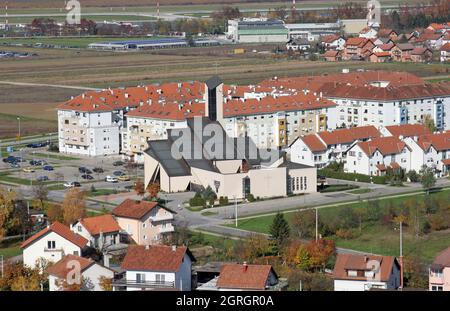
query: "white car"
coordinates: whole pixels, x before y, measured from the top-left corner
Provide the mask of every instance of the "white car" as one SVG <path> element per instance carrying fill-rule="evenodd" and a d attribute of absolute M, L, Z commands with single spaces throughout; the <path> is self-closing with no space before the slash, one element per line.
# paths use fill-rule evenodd
<path fill-rule="evenodd" d="M 117 183 L 118 181 L 119 180 L 115 177 L 111 176 L 107 175 L 109 176 L 106 176 L 105 180 L 106 182 Z"/>
<path fill-rule="evenodd" d="M 71 182 L 67 182 L 63 184 L 65 186 L 63 187 L 70 188 L 77 187 L 81 187 L 81 184 L 78 182 L 75 181 Z"/>

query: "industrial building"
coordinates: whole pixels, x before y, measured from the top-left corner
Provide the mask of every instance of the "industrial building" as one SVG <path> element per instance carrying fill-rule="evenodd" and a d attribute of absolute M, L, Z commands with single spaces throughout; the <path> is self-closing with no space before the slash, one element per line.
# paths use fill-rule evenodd
<path fill-rule="evenodd" d="M 283 21 L 264 18 L 245 18 L 241 19 L 228 20 L 228 27 L 227 38 L 237 43 L 274 43 L 281 42 L 285 43 L 289 40 L 289 36 L 288 32 Z"/>
<path fill-rule="evenodd" d="M 162 38 L 158 39 L 139 40 L 127 41 L 116 41 L 106 42 L 92 43 L 88 45 L 89 49 L 116 51 L 139 50 L 156 49 L 177 48 L 188 47 L 189 45 L 186 39 L 180 38 Z M 194 46 L 215 46 L 220 44 L 219 41 L 212 39 L 203 38 L 199 39 L 193 40 Z"/>

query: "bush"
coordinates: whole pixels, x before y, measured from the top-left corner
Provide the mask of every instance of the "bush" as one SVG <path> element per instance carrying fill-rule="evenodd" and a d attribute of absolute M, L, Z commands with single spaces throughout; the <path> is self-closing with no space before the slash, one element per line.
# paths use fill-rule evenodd
<path fill-rule="evenodd" d="M 90 191 L 91 193 L 95 193 L 97 191 L 94 185 L 91 185 Z"/>
<path fill-rule="evenodd" d="M 356 178 L 359 182 L 365 182 L 370 183 L 371 181 L 371 176 L 355 173 L 347 173 L 339 171 L 335 171 L 331 169 L 327 168 L 323 168 L 325 169 L 319 169 L 318 171 L 318 175 L 321 175 L 330 178 L 340 179 L 344 180 L 355 181 Z M 386 184 L 386 177 L 384 176 L 372 176 L 372 181 L 376 184 Z"/>
<path fill-rule="evenodd" d="M 210 207 L 213 207 L 215 203 L 215 199 L 211 197 L 212 198 L 210 198 L 207 200 Z"/>
<path fill-rule="evenodd" d="M 206 200 L 198 193 L 196 193 L 194 197 L 189 200 L 190 207 L 191 206 L 205 206 L 206 204 Z"/>
<path fill-rule="evenodd" d="M 52 143 L 52 144 L 49 145 L 48 150 L 48 151 L 55 152 L 59 152 L 59 148 L 58 145 Z"/>
<path fill-rule="evenodd" d="M 223 197 L 225 196 L 221 196 L 219 199 L 219 204 L 221 205 L 225 205 L 229 204 L 229 200 L 227 196 Z"/>
<path fill-rule="evenodd" d="M 346 239 L 345 240 L 353 238 L 353 232 L 351 230 L 343 229 L 338 229 L 335 234 L 336 234 L 336 236 L 342 239 Z"/>
<path fill-rule="evenodd" d="M 253 194 L 248 194 L 247 199 L 249 202 L 254 202 L 255 200 L 255 198 Z"/>
<path fill-rule="evenodd" d="M 408 179 L 412 182 L 419 182 L 420 180 L 420 175 L 414 170 L 410 170 L 412 171 L 409 171 L 406 175 Z"/>

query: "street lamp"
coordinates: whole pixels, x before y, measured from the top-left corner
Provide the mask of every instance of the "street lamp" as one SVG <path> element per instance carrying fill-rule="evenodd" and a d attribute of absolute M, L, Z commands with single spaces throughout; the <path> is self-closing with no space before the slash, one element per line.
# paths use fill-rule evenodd
<path fill-rule="evenodd" d="M 20 117 L 17 117 L 18 123 L 18 140 L 20 140 L 21 134 L 21 128 Z"/>

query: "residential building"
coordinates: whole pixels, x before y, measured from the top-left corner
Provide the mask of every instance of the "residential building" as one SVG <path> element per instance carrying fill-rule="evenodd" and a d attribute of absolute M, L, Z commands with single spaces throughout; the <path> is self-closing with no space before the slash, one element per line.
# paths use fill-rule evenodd
<path fill-rule="evenodd" d="M 334 62 L 342 60 L 342 54 L 340 51 L 334 50 L 327 50 L 322 56 L 325 60 L 326 61 L 330 62 Z"/>
<path fill-rule="evenodd" d="M 22 243 L 21 247 L 23 250 L 23 264 L 30 267 L 35 267 L 41 258 L 49 262 L 56 262 L 62 259 L 66 255 L 73 254 L 71 255 L 82 256 L 84 252 L 88 249 L 88 240 L 81 236 L 71 231 L 70 228 L 58 222 L 51 223 L 51 225 L 35 234 Z"/>
<path fill-rule="evenodd" d="M 188 119 L 188 127 L 183 131 L 169 130 L 168 140 L 157 140 L 149 142 L 149 147 L 145 152 L 145 186 L 154 181 L 159 181 L 161 190 L 171 193 L 194 189 L 211 187 L 218 197 L 222 196 L 230 198 L 242 199 L 251 194 L 255 197 L 267 197 L 286 196 L 290 194 L 296 194 L 316 192 L 316 168 L 294 163 L 286 160 L 284 154 L 275 149 L 270 150 L 258 149 L 251 139 L 247 137 L 232 138 L 228 136 L 219 122 L 206 118 Z M 210 141 L 211 137 L 207 132 L 213 129 L 215 141 Z M 211 143 L 215 146 L 212 150 Z"/>
<path fill-rule="evenodd" d="M 429 269 L 429 291 L 450 291 L 450 247 L 438 254 L 431 265 Z"/>
<path fill-rule="evenodd" d="M 161 242 L 164 236 L 173 232 L 174 232 L 174 216 L 175 212 L 168 209 L 160 205 L 156 202 L 140 201 L 136 200 L 126 199 L 113 210 L 112 212 L 118 224 L 136 243 L 140 245 L 157 244 Z"/>
<path fill-rule="evenodd" d="M 380 38 L 388 38 L 395 41 L 397 38 L 399 34 L 399 33 L 392 29 L 388 28 L 381 28 L 378 30 L 377 37 Z"/>
<path fill-rule="evenodd" d="M 337 23 L 305 23 L 285 24 L 286 29 L 288 30 L 289 38 L 294 39 L 300 38 L 308 40 L 309 42 L 314 41 L 318 41 L 320 37 L 337 33 L 339 33 L 341 29 L 341 25 L 338 21 Z"/>
<path fill-rule="evenodd" d="M 372 52 L 369 57 L 370 62 L 380 63 L 383 62 L 388 62 L 392 60 L 391 53 L 387 51 L 385 52 Z"/>
<path fill-rule="evenodd" d="M 264 18 L 243 18 L 239 19 L 228 20 L 228 27 L 227 38 L 234 42 L 243 43 L 262 43 L 279 42 L 286 43 L 289 39 L 289 33 L 285 26 L 284 22 L 281 20 L 275 20 Z"/>
<path fill-rule="evenodd" d="M 449 62 L 450 60 L 450 43 L 447 43 L 441 47 L 440 52 L 440 61 L 443 62 Z"/>
<path fill-rule="evenodd" d="M 413 49 L 411 53 L 411 60 L 414 62 L 420 62 L 422 63 L 431 62 L 433 58 L 433 53 L 429 48 L 423 47 L 417 47 Z"/>
<path fill-rule="evenodd" d="M 362 37 L 352 37 L 347 40 L 344 46 L 343 55 L 343 60 L 361 60 L 368 56 L 372 50 L 375 46 L 372 40 Z"/>
<path fill-rule="evenodd" d="M 70 282 L 75 282 L 79 281 L 81 291 L 103 291 L 102 285 L 102 278 L 112 280 L 114 277 L 114 271 L 99 264 L 89 258 L 85 258 L 70 254 L 69 254 L 46 269 L 49 276 L 49 291 L 64 291 L 66 286 L 71 286 Z M 73 271 L 76 267 L 80 268 L 79 280 L 73 279 L 78 276 L 73 275 Z"/>
<path fill-rule="evenodd" d="M 363 142 L 359 142 L 347 150 L 347 159 L 344 165 L 344 171 L 350 173 L 356 173 L 373 176 L 383 176 L 389 168 L 393 170 L 402 169 L 409 171 L 411 167 L 411 150 L 407 144 L 396 137 L 390 136 L 392 137 L 382 137 Z"/>
<path fill-rule="evenodd" d="M 113 282 L 113 289 L 116 291 L 125 290 L 129 291 L 162 289 L 169 290 L 174 289 L 182 291 L 191 291 L 192 263 L 195 259 L 188 248 L 184 246 L 168 246 L 156 245 L 150 246 L 146 246 L 130 246 L 122 263 L 121 268 L 124 272 L 121 278 L 117 277 Z"/>
<path fill-rule="evenodd" d="M 400 265 L 395 257 L 391 256 L 366 255 L 354 254 L 345 254 L 341 253 L 337 255 L 335 266 L 333 271 L 334 287 L 334 291 L 365 291 L 374 289 L 397 290 L 401 285 Z"/>
<path fill-rule="evenodd" d="M 219 276 L 204 284 L 196 289 L 200 291 L 257 291 L 280 290 L 285 289 L 286 285 L 278 277 L 271 265 L 255 265 L 245 263 L 241 264 L 226 264 L 222 265 Z"/>
<path fill-rule="evenodd" d="M 334 161 L 340 162 L 345 160 L 345 155 L 348 149 L 357 142 L 366 141 L 375 138 L 380 137 L 379 131 L 373 126 L 366 126 L 364 127 L 355 127 L 347 129 L 338 129 L 329 132 L 327 131 L 299 137 L 290 147 L 290 158 L 292 162 L 319 167 L 323 167 Z"/>
<path fill-rule="evenodd" d="M 295 51 L 306 52 L 310 50 L 311 46 L 310 42 L 306 39 L 290 39 L 286 44 L 286 49 L 289 51 Z"/>
<path fill-rule="evenodd" d="M 375 29 L 371 27 L 366 27 L 360 31 L 359 36 L 361 38 L 371 39 L 375 39 L 377 37 L 378 31 Z"/>
<path fill-rule="evenodd" d="M 346 41 L 343 37 L 338 34 L 333 34 L 331 35 L 323 36 L 320 41 L 322 46 L 327 50 L 335 50 L 339 51 L 344 49 L 344 46 Z"/>
<path fill-rule="evenodd" d="M 401 139 L 409 137 L 419 137 L 419 136 L 432 134 L 428 127 L 422 124 L 400 124 L 402 125 L 383 126 L 379 128 L 380 133 L 384 136 L 392 136 L 397 137 Z"/>
<path fill-rule="evenodd" d="M 411 61 L 411 54 L 414 49 L 413 45 L 409 43 L 399 43 L 393 48 L 392 52 L 393 58 L 394 61 L 407 62 Z"/>
<path fill-rule="evenodd" d="M 81 219 L 71 225 L 71 229 L 73 232 L 82 236 L 89 241 L 89 246 L 97 249 L 101 251 L 106 250 L 113 248 L 119 244 L 121 240 L 120 235 L 122 230 L 118 223 L 111 214 L 105 214 L 105 215 L 90 217 Z"/>

